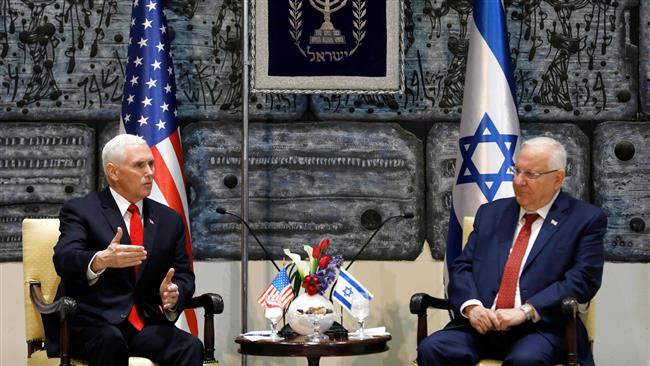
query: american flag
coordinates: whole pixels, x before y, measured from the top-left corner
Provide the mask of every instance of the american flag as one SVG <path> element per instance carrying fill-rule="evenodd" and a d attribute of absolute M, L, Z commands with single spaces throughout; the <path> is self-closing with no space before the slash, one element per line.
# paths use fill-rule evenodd
<path fill-rule="evenodd" d="M 264 306 L 267 299 L 275 297 L 279 298 L 282 307 L 285 307 L 294 299 L 294 295 L 291 286 L 289 278 L 286 271 L 286 267 L 284 267 L 276 276 L 263 293 L 259 297 L 257 301 L 260 305 Z"/>
<path fill-rule="evenodd" d="M 179 126 L 177 121 L 176 96 L 176 87 L 166 19 L 163 12 L 163 0 L 133 0 L 128 53 L 122 103 L 121 122 L 125 132 L 143 137 L 151 148 L 155 159 L 154 184 L 150 198 L 175 209 L 183 218 L 187 235 L 186 248 L 192 264 L 191 238 L 188 222 L 188 205 Z M 193 335 L 198 335 L 196 316 L 192 308 L 184 311 L 185 320 L 180 322 L 181 327 L 186 326 Z"/>

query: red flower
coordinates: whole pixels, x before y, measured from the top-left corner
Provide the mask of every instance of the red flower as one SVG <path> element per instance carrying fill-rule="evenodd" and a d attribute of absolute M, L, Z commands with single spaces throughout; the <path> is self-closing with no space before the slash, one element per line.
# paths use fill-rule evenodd
<path fill-rule="evenodd" d="M 320 258 L 321 256 L 325 251 L 329 245 L 330 242 L 329 239 L 322 239 L 318 246 L 312 249 L 312 256 L 315 258 Z"/>
<path fill-rule="evenodd" d="M 319 262 L 319 268 L 323 269 L 324 268 L 330 263 L 331 259 L 331 257 L 329 256 L 322 256 Z"/>
<path fill-rule="evenodd" d="M 306 291 L 309 295 L 315 295 L 318 291 L 320 279 L 316 276 L 306 276 L 303 281 L 302 286 Z"/>

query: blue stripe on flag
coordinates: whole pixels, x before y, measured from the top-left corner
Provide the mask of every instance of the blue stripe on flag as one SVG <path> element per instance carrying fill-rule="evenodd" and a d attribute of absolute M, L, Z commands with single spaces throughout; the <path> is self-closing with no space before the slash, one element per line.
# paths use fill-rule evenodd
<path fill-rule="evenodd" d="M 344 296 L 337 292 L 336 293 L 335 291 L 334 296 L 338 301 L 348 309 L 351 309 L 352 306 L 350 302 L 346 300 Z"/>
<path fill-rule="evenodd" d="M 516 104 L 516 92 L 511 63 L 512 62 L 509 50 L 509 46 L 507 38 L 507 31 L 503 6 L 501 0 L 474 0 L 473 15 L 476 26 L 485 41 L 498 61 L 509 84 L 513 99 Z"/>

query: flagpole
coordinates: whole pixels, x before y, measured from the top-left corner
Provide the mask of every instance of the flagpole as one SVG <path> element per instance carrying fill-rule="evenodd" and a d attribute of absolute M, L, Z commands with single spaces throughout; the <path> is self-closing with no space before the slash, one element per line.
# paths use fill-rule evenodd
<path fill-rule="evenodd" d="M 242 58 L 243 62 L 242 79 L 242 115 L 243 119 L 242 124 L 241 161 L 241 217 L 246 221 L 248 221 L 249 192 L 248 188 L 248 123 L 249 113 L 248 97 L 249 91 L 248 87 L 249 77 L 249 6 L 248 0 L 243 0 L 243 5 Z M 248 331 L 247 327 L 248 269 L 248 255 L 247 240 L 248 234 L 246 226 L 240 223 L 241 233 L 241 321 L 242 334 Z M 246 356 L 242 354 L 241 365 L 246 366 Z"/>

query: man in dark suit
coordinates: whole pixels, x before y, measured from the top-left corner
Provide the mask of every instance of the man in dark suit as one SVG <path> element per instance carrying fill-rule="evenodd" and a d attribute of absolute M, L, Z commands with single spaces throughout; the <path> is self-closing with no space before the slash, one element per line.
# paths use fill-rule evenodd
<path fill-rule="evenodd" d="M 596 293 L 601 283 L 604 259 L 603 252 L 603 239 L 608 221 L 602 210 L 583 201 L 572 198 L 560 190 L 565 177 L 566 151 L 561 144 L 551 138 L 539 137 L 524 142 L 511 170 L 514 175 L 513 187 L 516 197 L 497 200 L 481 206 L 476 215 L 473 231 L 462 254 L 454 261 L 450 274 L 448 293 L 455 315 L 454 319 L 443 329 L 427 337 L 418 347 L 418 359 L 420 366 L 473 365 L 481 359 L 490 358 L 503 359 L 505 365 L 553 365 L 565 359 L 564 322 L 561 315 L 561 302 L 564 297 L 574 297 L 581 303 L 587 303 Z M 578 342 L 578 357 L 581 365 L 594 365 L 584 326 L 579 321 Z"/>
<path fill-rule="evenodd" d="M 77 300 L 77 313 L 71 322 L 71 356 L 89 359 L 90 365 L 127 365 L 129 356 L 146 357 L 161 365 L 201 365 L 203 347 L 199 339 L 174 326 L 175 321 L 194 291 L 194 279 L 185 245 L 186 236 L 183 221 L 175 211 L 146 197 L 151 193 L 154 171 L 154 158 L 150 149 L 142 138 L 132 135 L 118 135 L 106 144 L 102 153 L 103 166 L 109 185 L 106 189 L 65 203 L 60 213 L 60 238 L 54 249 L 54 266 L 62 280 L 56 296 L 70 296 Z M 48 341 L 48 354 L 56 348 L 55 338 Z"/>

